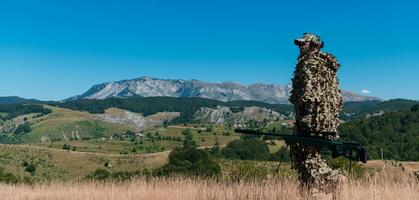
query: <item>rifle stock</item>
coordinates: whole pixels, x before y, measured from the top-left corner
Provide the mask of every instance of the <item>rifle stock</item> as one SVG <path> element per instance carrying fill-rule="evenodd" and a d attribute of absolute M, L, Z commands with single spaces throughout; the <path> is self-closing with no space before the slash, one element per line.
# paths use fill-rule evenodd
<path fill-rule="evenodd" d="M 351 160 L 356 161 L 360 161 L 367 164 L 367 159 L 368 155 L 367 151 L 365 147 L 358 143 L 347 142 L 343 142 L 332 140 L 323 139 L 318 137 L 293 135 L 277 134 L 269 132 L 262 132 L 258 130 L 244 129 L 236 129 L 235 132 L 238 133 L 263 136 L 264 135 L 269 136 L 273 136 L 278 137 L 284 140 L 288 145 L 297 144 L 301 144 L 312 145 L 316 147 L 320 151 L 326 148 L 332 151 L 332 158 L 337 158 L 335 157 L 343 156 Z"/>

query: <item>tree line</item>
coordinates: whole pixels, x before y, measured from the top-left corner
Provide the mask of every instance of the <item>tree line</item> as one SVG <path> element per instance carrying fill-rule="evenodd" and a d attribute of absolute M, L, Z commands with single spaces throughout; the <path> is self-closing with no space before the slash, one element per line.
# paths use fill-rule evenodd
<path fill-rule="evenodd" d="M 41 105 L 33 104 L 6 104 L 4 105 L 0 105 L 0 119 L 4 121 L 6 121 L 22 115 L 33 113 L 48 114 L 52 112 L 50 109 L 45 108 Z"/>
<path fill-rule="evenodd" d="M 101 100 L 94 100 L 86 99 L 63 102 L 50 103 L 50 105 L 81 111 L 86 111 L 93 114 L 104 113 L 106 109 L 114 107 L 131 111 L 143 114 L 145 116 L 151 115 L 160 112 L 181 112 L 181 116 L 171 123 L 189 123 L 193 121 L 194 114 L 202 107 L 215 108 L 218 106 L 222 106 L 229 107 L 234 112 L 242 111 L 245 107 L 256 106 L 271 109 L 280 113 L 288 113 L 292 112 L 292 105 L 271 104 L 254 101 L 235 101 L 225 102 L 209 99 L 194 97 L 183 98 L 169 97 L 152 97 L 140 98 L 136 97 L 134 98 L 112 98 Z"/>

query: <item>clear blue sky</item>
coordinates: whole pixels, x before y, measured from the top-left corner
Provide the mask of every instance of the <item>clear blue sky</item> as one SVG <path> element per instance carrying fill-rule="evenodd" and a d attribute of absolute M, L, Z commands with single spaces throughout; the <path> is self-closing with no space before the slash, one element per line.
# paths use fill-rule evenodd
<path fill-rule="evenodd" d="M 184 0 L 168 1 L 92 0 L 1 0 L 0 8 L 0 96 L 14 95 L 45 100 L 57 100 L 80 94 L 96 83 L 147 76 L 163 78 L 199 79 L 213 82 L 234 81 L 246 84 L 258 82 L 289 84 L 299 50 L 293 45 L 293 39 L 305 32 L 315 32 L 325 40 L 325 50 L 336 55 L 342 65 L 339 75 L 343 89 L 359 92 L 369 90 L 371 95 L 386 99 L 399 97 L 419 100 L 419 3 L 415 1 L 329 1 L 272 1 Z"/>

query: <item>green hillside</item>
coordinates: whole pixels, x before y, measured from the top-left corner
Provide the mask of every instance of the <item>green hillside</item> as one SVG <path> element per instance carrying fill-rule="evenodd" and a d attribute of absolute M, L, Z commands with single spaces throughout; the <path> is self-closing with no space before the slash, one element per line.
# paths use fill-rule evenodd
<path fill-rule="evenodd" d="M 246 107 L 255 106 L 272 109 L 273 110 L 283 114 L 289 114 L 293 109 L 291 105 L 271 104 L 254 101 L 238 101 L 224 102 L 215 100 L 200 98 L 186 98 L 164 97 L 148 97 L 146 98 L 113 98 L 102 100 L 91 100 L 85 99 L 81 100 L 69 101 L 61 103 L 52 103 L 52 105 L 59 107 L 82 111 L 86 111 L 90 113 L 104 113 L 106 109 L 113 107 L 127 110 L 138 113 L 141 113 L 145 116 L 151 115 L 160 112 L 180 112 L 181 116 L 173 123 L 189 123 L 193 122 L 193 116 L 196 112 L 196 111 L 202 107 L 214 108 L 220 106 L 230 107 L 234 113 L 242 110 Z"/>
<path fill-rule="evenodd" d="M 215 126 L 199 125 L 186 127 L 182 125 L 157 127 L 141 133 L 141 135 L 136 135 L 135 130 L 123 124 L 107 122 L 99 120 L 90 113 L 49 106 L 33 105 L 21 105 L 26 108 L 20 110 L 30 110 L 36 113 L 18 112 L 24 114 L 14 118 L 13 120 L 3 121 L 2 127 L 11 127 L 7 132 L 6 128 L 3 133 L 0 133 L 0 143 L 13 144 L 11 143 L 26 144 L 33 144 L 37 146 L 59 149 L 66 148 L 76 151 L 83 152 L 95 152 L 121 154 L 128 154 L 151 153 L 171 150 L 182 145 L 182 141 L 184 137 L 183 131 L 190 129 L 199 146 L 211 146 L 218 142 L 222 145 L 239 138 L 239 135 L 232 133 L 232 130 L 226 130 L 224 126 Z M 28 129 L 24 129 L 18 133 L 15 128 L 21 126 L 28 127 Z M 38 115 L 42 111 L 49 111 L 46 114 Z M 115 112 L 116 109 L 110 109 L 109 112 Z M 124 110 L 118 110 L 119 113 Z"/>
<path fill-rule="evenodd" d="M 66 109 L 58 108 L 47 106 L 52 112 L 52 113 L 41 118 L 30 120 L 32 132 L 21 138 L 26 143 L 35 143 L 40 142 L 44 136 L 44 140 L 56 141 L 74 140 L 79 139 L 83 140 L 90 139 L 98 139 L 102 137 L 108 137 L 114 134 L 121 134 L 128 130 L 124 126 L 100 121 L 93 119 L 90 114 L 82 112 Z"/>
<path fill-rule="evenodd" d="M 0 143 L 17 144 L 31 144 L 41 147 L 59 149 L 67 149 L 79 152 L 94 152 L 120 154 L 141 154 L 168 151 L 181 146 L 184 138 L 183 132 L 187 129 L 191 130 L 193 136 L 199 146 L 212 146 L 217 143 L 225 145 L 241 136 L 233 133 L 231 127 L 221 125 L 217 126 L 206 124 L 194 124 L 193 117 L 195 110 L 201 107 L 214 107 L 220 104 L 229 107 L 236 112 L 248 106 L 257 106 L 270 108 L 285 113 L 290 111 L 291 105 L 276 105 L 250 101 L 220 102 L 213 100 L 197 98 L 171 98 L 159 97 L 157 98 L 144 98 L 72 101 L 63 103 L 56 103 L 52 106 L 27 104 L 0 105 Z M 370 152 L 372 158 L 380 158 L 380 152 L 382 148 L 386 159 L 407 160 L 419 160 L 418 153 L 418 120 L 417 112 L 409 109 L 416 101 L 398 99 L 381 102 L 345 103 L 345 110 L 356 114 L 351 115 L 354 119 L 342 124 L 340 130 L 343 139 L 361 142 L 366 145 Z M 92 113 L 103 113 L 109 115 L 123 115 L 128 109 L 136 115 L 143 112 L 146 117 L 161 111 L 172 111 L 181 112 L 181 117 L 169 124 L 165 123 L 140 131 L 126 124 L 103 120 Z M 268 129 L 275 127 L 276 130 L 291 132 L 293 127 L 284 126 L 281 122 L 267 123 Z M 376 113 L 380 111 L 385 112 L 367 117 L 368 113 Z M 269 147 L 276 149 L 280 147 Z"/>
<path fill-rule="evenodd" d="M 135 98 L 113 98 L 102 100 L 90 100 L 86 99 L 73 101 L 69 101 L 61 103 L 51 103 L 51 105 L 75 110 L 84 111 L 91 113 L 103 113 L 107 109 L 113 107 L 119 108 L 143 114 L 146 116 L 160 112 L 180 112 L 181 116 L 173 123 L 189 123 L 193 122 L 193 116 L 198 109 L 202 107 L 214 108 L 217 106 L 223 106 L 231 108 L 231 110 L 237 112 L 242 110 L 246 107 L 255 106 L 273 110 L 285 115 L 289 115 L 293 110 L 293 106 L 286 104 L 272 104 L 254 101 L 236 101 L 224 102 L 215 100 L 200 98 L 186 98 L 164 97 L 149 97 L 145 98 L 137 97 Z M 392 99 L 394 100 L 382 101 L 350 102 L 344 103 L 343 110 L 340 116 L 342 119 L 346 121 L 354 119 L 358 119 L 381 112 L 381 111 L 385 112 L 401 110 L 407 110 L 419 102 L 416 101 L 403 99 Z"/>
<path fill-rule="evenodd" d="M 116 171 L 135 171 L 144 168 L 153 168 L 157 166 L 160 166 L 165 163 L 169 152 L 164 152 L 151 155 L 118 155 L 112 154 L 90 153 L 77 152 L 51 148 L 45 148 L 23 145 L 0 145 L 0 167 L 6 171 L 20 177 L 28 177 L 33 180 L 43 180 L 72 179 L 82 177 L 90 173 L 98 168 L 106 168 L 105 166 L 106 162 L 109 170 Z M 28 165 L 33 165 L 35 168 L 33 175 L 26 171 Z"/>
<path fill-rule="evenodd" d="M 284 142 L 265 137 L 265 141 L 253 139 L 234 133 L 231 127 L 222 125 L 198 124 L 190 123 L 186 124 L 165 124 L 143 131 L 139 132 L 123 124 L 106 122 L 99 120 L 92 113 L 53 106 L 43 105 L 14 105 L 16 109 L 3 107 L 2 114 L 2 127 L 11 128 L 8 132 L 0 132 L 0 143 L 21 143 L 16 145 L 0 145 L 0 169 L 7 173 L 11 173 L 18 177 L 33 181 L 66 180 L 85 177 L 97 169 L 105 169 L 112 173 L 124 172 L 131 173 L 135 171 L 145 169 L 158 170 L 168 162 L 168 158 L 172 150 L 180 151 L 185 144 L 196 144 L 200 153 L 211 158 L 220 165 L 223 173 L 227 170 L 232 170 L 236 173 L 245 173 L 258 174 L 259 171 L 245 171 L 260 169 L 259 166 L 269 165 L 269 173 L 273 172 L 280 158 L 279 150 L 283 147 Z M 348 121 L 342 124 L 340 128 L 342 139 L 360 142 L 368 148 L 372 159 L 380 159 L 380 149 L 383 149 L 384 159 L 393 159 L 401 161 L 419 161 L 419 105 L 414 106 L 407 110 L 402 107 L 408 105 L 402 104 L 394 106 L 389 110 L 403 108 L 398 111 L 391 111 L 380 115 Z M 265 129 L 274 130 L 279 133 L 291 133 L 293 128 L 277 122 L 268 125 Z M 104 114 L 120 114 L 128 111 L 118 108 L 104 109 Z M 281 172 L 292 173 L 287 163 L 281 168 Z M 236 109 L 240 109 L 239 105 L 248 105 L 252 102 L 236 102 Z M 373 103 L 376 108 L 382 108 L 383 104 L 379 103 Z M 184 166 L 168 166 L 172 168 L 178 170 Z M 370 112 L 365 108 L 359 108 L 360 112 Z M 283 159 L 288 163 L 290 158 L 286 155 Z M 353 167 L 363 167 L 354 163 Z M 403 169 L 411 165 L 403 164 Z M 267 176 L 264 171 L 261 176 Z M 386 105 L 393 105 L 394 102 Z M 12 137 L 14 142 L 10 142 Z"/>
<path fill-rule="evenodd" d="M 365 119 L 356 120 L 345 123 L 340 127 L 341 136 L 345 139 L 347 139 L 360 142 L 366 146 L 372 159 L 377 159 L 381 158 L 381 148 L 383 152 L 384 159 L 419 161 L 419 105 L 417 105 L 406 111 L 399 111 L 389 112 L 382 115 Z"/>
<path fill-rule="evenodd" d="M 4 106 L 0 106 L 0 112 L 4 113 L 2 124 L 5 127 L 10 127 L 9 129 L 4 128 L 2 136 L 4 138 L 8 137 L 12 141 L 23 143 L 39 143 L 43 141 L 63 141 L 76 139 L 85 139 L 100 138 L 104 136 L 110 136 L 114 134 L 122 134 L 127 130 L 124 126 L 100 121 L 94 120 L 89 113 L 85 113 L 76 111 L 48 106 L 36 105 L 7 105 L 7 110 Z M 17 129 L 12 129 L 15 127 L 30 127 L 17 133 Z"/>
<path fill-rule="evenodd" d="M 35 99 L 27 99 L 19 97 L 14 96 L 10 96 L 8 97 L 0 97 L 0 105 L 4 105 L 19 104 L 26 104 L 30 103 L 35 104 L 46 103 Z"/>
<path fill-rule="evenodd" d="M 414 105 L 419 103 L 418 101 L 403 99 L 393 99 L 386 101 L 377 101 L 355 102 L 348 102 L 344 103 L 343 111 L 340 116 L 340 118 L 346 121 L 348 120 L 364 118 L 368 115 L 378 114 L 381 112 L 402 111 L 406 111 L 410 109 Z"/>

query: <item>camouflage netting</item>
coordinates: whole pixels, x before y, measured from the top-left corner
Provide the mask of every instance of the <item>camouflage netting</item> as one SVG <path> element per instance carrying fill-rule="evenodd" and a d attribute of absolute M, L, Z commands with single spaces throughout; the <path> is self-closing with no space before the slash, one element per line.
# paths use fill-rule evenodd
<path fill-rule="evenodd" d="M 337 71 L 340 66 L 334 56 L 320 51 L 324 44 L 317 35 L 310 34 L 305 34 L 302 38 L 295 40 L 295 44 L 299 46 L 300 52 L 292 81 L 293 90 L 291 92 L 290 100 L 294 105 L 295 109 L 297 134 L 299 135 L 320 137 L 326 139 L 334 140 L 338 138 L 337 128 L 339 125 L 339 113 L 342 107 L 342 98 L 337 77 Z M 315 147 L 308 145 L 297 145 L 292 145 L 293 159 L 293 164 L 299 173 L 300 180 L 303 186 L 310 187 L 312 191 L 331 192 L 336 185 L 337 180 L 339 176 L 339 172 L 330 168 L 321 157 L 318 151 Z"/>
<path fill-rule="evenodd" d="M 417 172 L 414 172 L 414 175 L 419 182 L 419 171 L 415 171 Z"/>
<path fill-rule="evenodd" d="M 301 145 L 296 144 L 291 146 L 293 157 L 293 167 L 296 168 L 299 173 L 299 179 L 301 183 L 302 189 L 308 189 L 310 194 L 310 195 L 314 196 L 321 192 L 331 193 L 334 192 L 338 185 L 340 173 L 339 171 L 331 169 L 327 164 L 321 157 L 319 153 L 313 146 L 307 145 Z"/>

